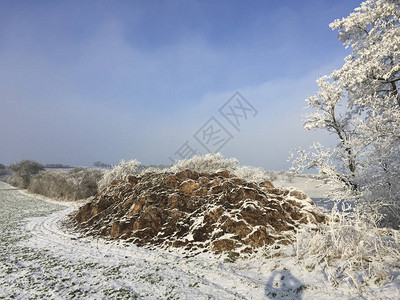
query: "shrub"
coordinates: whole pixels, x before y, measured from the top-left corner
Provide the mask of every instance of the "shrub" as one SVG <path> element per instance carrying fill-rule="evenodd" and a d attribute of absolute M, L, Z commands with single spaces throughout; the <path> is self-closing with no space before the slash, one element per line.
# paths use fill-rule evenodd
<path fill-rule="evenodd" d="M 19 187 L 23 186 L 22 178 L 18 177 L 19 176 L 7 175 L 3 175 L 1 179 L 3 181 L 15 187 Z"/>
<path fill-rule="evenodd" d="M 351 207 L 344 207 L 340 213 L 335 204 L 330 217 L 331 221 L 326 224 L 322 224 L 317 228 L 312 228 L 308 225 L 305 225 L 298 231 L 297 236 L 296 250 L 298 259 L 304 263 L 307 269 L 312 269 L 321 262 L 330 281 L 335 285 L 339 285 L 341 282 L 346 281 L 352 284 L 359 289 L 370 283 L 376 284 L 389 279 L 393 271 L 400 268 L 400 234 L 397 230 L 377 228 L 377 219 L 371 218 L 371 215 L 364 215 L 357 211 L 353 211 Z"/>
<path fill-rule="evenodd" d="M 162 173 L 170 171 L 170 166 L 165 166 L 162 165 L 158 166 L 141 166 L 138 170 L 139 173 L 140 171 L 140 175 L 144 175 L 150 173 Z"/>
<path fill-rule="evenodd" d="M 249 181 L 260 182 L 267 180 L 271 180 L 271 174 L 267 172 L 262 169 L 248 166 L 244 166 L 240 165 L 238 160 L 234 158 L 225 159 L 222 154 L 219 153 L 215 154 L 206 154 L 205 156 L 201 156 L 197 155 L 190 159 L 181 160 L 176 162 L 168 171 L 176 172 L 188 169 L 199 172 L 204 173 L 213 173 L 219 171 L 217 170 L 225 169 L 231 172 L 238 177 Z"/>
<path fill-rule="evenodd" d="M 9 166 L 9 170 L 11 170 L 16 178 L 10 181 L 11 182 L 15 183 L 18 187 L 23 188 L 27 188 L 30 182 L 31 177 L 41 171 L 44 171 L 44 166 L 37 162 L 29 160 L 22 160 L 22 161 L 14 163 Z"/>
<path fill-rule="evenodd" d="M 103 189 L 109 185 L 113 180 L 119 179 L 123 179 L 125 176 L 139 173 L 142 170 L 140 162 L 136 160 L 131 160 L 127 162 L 123 160 L 121 160 L 121 162 L 110 170 L 105 172 L 102 178 L 99 182 L 99 190 Z"/>
<path fill-rule="evenodd" d="M 247 166 L 241 166 L 238 160 L 234 158 L 225 159 L 220 152 L 216 154 L 207 154 L 204 156 L 197 155 L 189 159 L 180 160 L 175 162 L 173 166 L 169 167 L 163 165 L 155 166 L 143 166 L 136 160 L 132 160 L 128 162 L 122 161 L 111 170 L 107 171 L 99 183 L 99 190 L 103 189 L 109 185 L 113 180 L 122 179 L 127 175 L 152 173 L 173 172 L 179 172 L 187 169 L 201 173 L 214 173 L 223 169 L 230 171 L 235 175 L 241 178 L 249 181 L 260 182 L 267 180 L 271 181 L 271 173 L 267 172 L 260 168 L 256 168 Z"/>
<path fill-rule="evenodd" d="M 236 168 L 233 172 L 237 177 L 244 179 L 248 181 L 251 181 L 259 183 L 265 181 L 265 180 L 272 181 L 272 178 L 269 173 L 260 168 L 258 168 L 247 166 L 241 166 Z"/>
<path fill-rule="evenodd" d="M 265 171 L 266 174 L 271 182 L 277 180 L 278 178 L 278 172 L 276 171 Z"/>
<path fill-rule="evenodd" d="M 32 177 L 28 190 L 34 193 L 40 194 L 49 197 L 67 200 L 74 200 L 85 199 L 96 194 L 98 191 L 98 183 L 103 175 L 103 171 L 97 169 L 79 168 L 75 168 L 67 171 L 65 170 L 50 171 L 42 172 Z"/>
<path fill-rule="evenodd" d="M 187 169 L 198 172 L 203 173 L 213 173 L 221 169 L 225 169 L 231 172 L 237 168 L 239 164 L 238 160 L 234 158 L 227 159 L 223 158 L 222 154 L 219 153 L 215 154 L 207 154 L 204 156 L 197 155 L 189 159 L 180 160 L 175 162 L 173 166 L 169 170 L 173 172 L 178 172 Z"/>

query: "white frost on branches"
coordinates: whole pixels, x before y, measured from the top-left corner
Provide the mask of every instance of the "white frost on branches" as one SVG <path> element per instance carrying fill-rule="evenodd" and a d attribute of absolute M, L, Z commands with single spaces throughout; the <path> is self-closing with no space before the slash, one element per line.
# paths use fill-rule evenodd
<path fill-rule="evenodd" d="M 390 279 L 394 271 L 399 269 L 400 245 L 400 238 L 398 230 L 380 228 L 385 226 L 398 228 L 400 221 L 400 66 L 400 0 L 368 0 L 347 17 L 333 22 L 330 27 L 339 32 L 338 37 L 345 47 L 352 50 L 341 68 L 317 80 L 319 92 L 305 101 L 313 112 L 305 116 L 304 128 L 309 129 L 322 129 L 337 137 L 336 147 L 328 148 L 316 143 L 308 151 L 300 149 L 296 154 L 292 154 L 293 170 L 298 172 L 310 168 L 317 168 L 321 174 L 327 175 L 337 188 L 331 195 L 332 200 L 351 200 L 344 203 L 353 203 L 352 207 L 344 207 L 339 211 L 335 205 L 327 224 L 321 224 L 317 230 L 305 226 L 298 230 L 297 255 L 307 268 L 322 264 L 330 280 L 336 285 L 346 280 L 361 290 L 370 286 Z"/>
<path fill-rule="evenodd" d="M 117 180 L 122 179 L 126 176 L 129 175 L 137 174 L 139 172 L 141 164 L 136 160 L 135 159 L 127 162 L 123 160 L 121 160 L 119 164 L 115 166 L 110 170 L 105 172 L 103 178 L 99 181 L 98 186 L 99 186 L 99 190 L 101 190 L 107 187 L 113 180 Z"/>
<path fill-rule="evenodd" d="M 236 158 L 224 158 L 222 154 L 218 153 L 213 154 L 207 154 L 203 156 L 197 155 L 189 159 L 180 160 L 175 162 L 174 165 L 167 171 L 174 172 L 184 171 L 182 170 L 188 169 L 202 173 L 212 173 L 223 170 L 227 170 L 229 171 L 238 177 L 249 181 L 258 182 L 258 183 L 267 180 L 271 180 L 271 174 L 260 168 L 258 168 L 242 165 L 239 162 Z"/>
<path fill-rule="evenodd" d="M 124 179 L 127 175 L 132 175 L 152 173 L 179 172 L 187 169 L 201 173 L 214 173 L 226 169 L 238 177 L 246 180 L 260 183 L 261 182 L 267 180 L 272 181 L 273 174 L 262 169 L 243 165 L 242 166 L 236 158 L 224 158 L 222 154 L 218 153 L 215 154 L 207 154 L 203 156 L 197 155 L 189 159 L 178 160 L 170 167 L 152 166 L 148 167 L 141 165 L 141 163 L 136 160 L 131 160 L 127 162 L 123 160 L 117 165 L 110 170 L 106 171 L 99 183 L 99 190 L 103 189 L 110 185 L 113 180 Z"/>
<path fill-rule="evenodd" d="M 347 199 L 349 195 L 371 211 L 386 214 L 384 225 L 396 227 L 400 222 L 400 85 L 400 0 L 367 0 L 348 17 L 335 20 L 329 27 L 339 32 L 338 37 L 345 47 L 352 49 L 352 53 L 346 57 L 342 68 L 318 79 L 319 92 L 306 100 L 308 107 L 314 111 L 307 115 L 304 126 L 307 129 L 323 129 L 336 136 L 338 142 L 337 146 L 331 149 L 316 145 L 312 147 L 311 152 L 300 150 L 296 156 L 291 157 L 298 172 L 305 168 L 317 167 L 321 173 L 342 184 L 342 188 L 337 191 L 336 198 Z"/>

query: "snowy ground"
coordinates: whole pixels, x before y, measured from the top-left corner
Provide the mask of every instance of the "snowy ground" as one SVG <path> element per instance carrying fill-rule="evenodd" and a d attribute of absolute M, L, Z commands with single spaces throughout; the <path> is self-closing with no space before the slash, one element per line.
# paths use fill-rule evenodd
<path fill-rule="evenodd" d="M 279 188 L 283 188 L 294 187 L 299 189 L 306 193 L 310 198 L 328 198 L 329 194 L 333 187 L 329 182 L 322 180 L 316 179 L 311 175 L 305 175 L 291 176 L 290 173 L 283 173 L 281 174 L 276 174 L 276 178 L 272 182 L 275 187 Z"/>
<path fill-rule="evenodd" d="M 220 257 L 200 256 L 186 258 L 179 253 L 148 249 L 80 237 L 62 228 L 62 220 L 75 209 L 77 204 L 54 202 L 16 190 L 4 183 L 0 182 L 0 298 L 39 299 L 196 299 L 383 299 L 398 299 L 400 293 L 398 280 L 386 285 L 366 288 L 361 292 L 347 286 L 334 287 L 327 279 L 326 273 L 320 267 L 311 268 L 296 261 L 290 248 L 285 250 L 286 254 L 277 255 L 272 258 L 261 254 L 249 259 L 238 258 L 235 262 L 226 262 L 226 255 Z"/>

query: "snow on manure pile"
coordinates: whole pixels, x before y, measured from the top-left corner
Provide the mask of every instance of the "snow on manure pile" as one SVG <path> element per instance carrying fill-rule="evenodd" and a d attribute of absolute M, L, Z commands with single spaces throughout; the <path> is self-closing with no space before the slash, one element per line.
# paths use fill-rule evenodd
<path fill-rule="evenodd" d="M 237 177 L 225 170 L 210 174 L 186 170 L 175 173 L 150 173 L 139 176 L 128 176 L 122 180 L 115 180 L 81 208 L 71 217 L 75 227 L 86 234 L 126 240 L 142 246 L 179 247 L 193 254 L 210 251 L 216 254 L 233 250 L 243 253 L 251 253 L 258 248 L 275 243 L 287 244 L 294 240 L 295 229 L 302 223 L 317 223 L 325 221 L 325 217 L 306 194 L 294 189 L 275 189 L 270 182 L 256 183 L 248 182 Z"/>

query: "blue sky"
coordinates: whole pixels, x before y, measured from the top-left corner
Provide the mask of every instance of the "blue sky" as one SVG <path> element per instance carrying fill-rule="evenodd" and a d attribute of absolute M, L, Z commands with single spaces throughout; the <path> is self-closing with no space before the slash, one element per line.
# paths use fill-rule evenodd
<path fill-rule="evenodd" d="M 23 159 L 32 159 L 45 163 L 62 163 L 74 165 L 90 165 L 95 161 L 117 163 L 121 159 L 137 159 L 145 164 L 170 164 L 169 158 L 187 141 L 204 155 L 206 151 L 192 136 L 210 117 L 215 116 L 233 137 L 220 151 L 225 157 L 236 157 L 244 164 L 279 170 L 289 168 L 287 160 L 291 148 L 305 147 L 315 141 L 331 143 L 330 137 L 318 132 L 308 132 L 302 128 L 302 115 L 306 113 L 304 100 L 316 91 L 315 79 L 342 65 L 343 59 L 349 52 L 341 45 L 328 25 L 335 19 L 348 16 L 361 2 L 348 0 L 330 1 L 317 0 L 303 1 L 81 1 L 14 1 L 2 0 L 0 4 L 0 163 L 6 164 Z M 243 120 L 239 133 L 217 111 L 237 90 L 257 109 L 257 116 Z"/>

